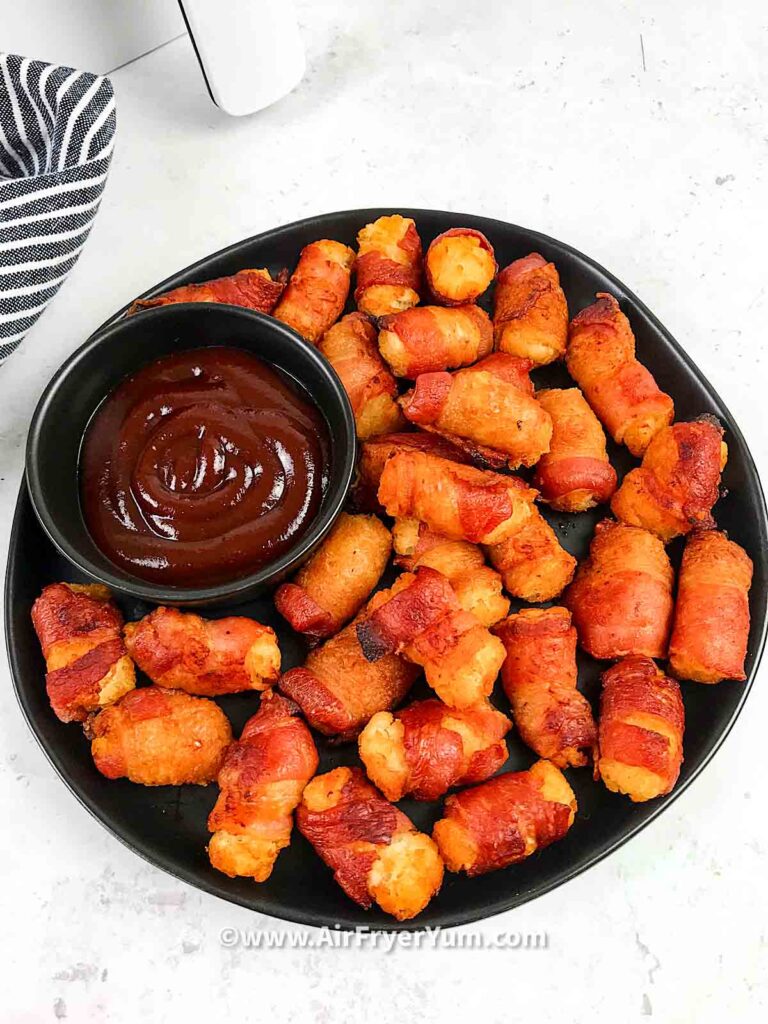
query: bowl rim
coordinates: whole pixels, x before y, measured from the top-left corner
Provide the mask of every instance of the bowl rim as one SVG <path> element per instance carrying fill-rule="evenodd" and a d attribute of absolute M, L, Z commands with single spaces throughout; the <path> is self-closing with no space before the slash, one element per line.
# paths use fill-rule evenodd
<path fill-rule="evenodd" d="M 86 575 L 120 593 L 156 604 L 241 602 L 256 588 L 269 586 L 275 577 L 285 578 L 315 550 L 331 530 L 342 511 L 352 484 L 356 464 L 357 442 L 354 416 L 347 392 L 333 367 L 320 351 L 287 325 L 264 313 L 234 304 L 208 302 L 168 303 L 138 311 L 129 318 L 124 315 L 104 323 L 60 365 L 46 385 L 33 412 L 26 440 L 24 476 L 34 511 L 46 535 L 65 558 Z M 81 552 L 61 528 L 47 496 L 41 470 L 40 449 L 42 433 L 56 409 L 57 396 L 61 387 L 93 353 L 114 343 L 130 322 L 153 319 L 173 319 L 182 313 L 200 312 L 203 308 L 215 316 L 250 321 L 255 329 L 266 330 L 294 347 L 327 378 L 342 415 L 344 445 L 338 444 L 328 423 L 332 451 L 341 452 L 338 484 L 329 484 L 323 505 L 307 531 L 283 554 L 257 571 L 231 581 L 209 586 L 170 586 L 142 580 L 115 566 L 113 571 L 107 571 Z M 300 376 L 276 363 L 271 363 L 302 385 L 327 423 L 326 413 Z M 189 349 L 207 347 L 191 342 Z"/>

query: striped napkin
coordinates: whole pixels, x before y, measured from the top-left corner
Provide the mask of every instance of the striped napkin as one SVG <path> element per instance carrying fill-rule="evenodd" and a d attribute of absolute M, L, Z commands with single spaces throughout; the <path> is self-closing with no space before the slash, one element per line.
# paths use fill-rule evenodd
<path fill-rule="evenodd" d="M 0 52 L 0 362 L 14 350 L 44 310 L 72 269 L 86 240 L 101 199 L 110 164 L 116 126 L 114 93 L 108 78 Z"/>

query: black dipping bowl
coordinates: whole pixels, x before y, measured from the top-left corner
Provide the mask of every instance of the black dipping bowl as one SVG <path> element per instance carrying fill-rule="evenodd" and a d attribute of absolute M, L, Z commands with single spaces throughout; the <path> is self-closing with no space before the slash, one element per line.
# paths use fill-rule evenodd
<path fill-rule="evenodd" d="M 212 303 L 184 303 L 151 308 L 103 327 L 66 361 L 47 386 L 34 413 L 27 441 L 26 474 L 31 500 L 42 527 L 60 552 L 83 572 L 116 591 L 157 604 L 216 606 L 241 602 L 280 582 L 306 560 L 327 534 L 342 509 L 353 477 L 356 449 L 354 417 L 346 393 L 334 370 L 319 352 L 288 327 L 272 318 L 245 308 Z M 293 379 L 321 412 L 327 424 L 330 441 L 328 483 L 318 515 L 296 544 L 281 556 L 250 575 L 210 587 L 171 587 L 144 581 L 116 565 L 99 550 L 88 532 L 81 508 L 78 467 L 82 439 L 93 414 L 109 393 L 127 376 L 162 356 L 192 349 L 227 345 L 246 350 Z"/>

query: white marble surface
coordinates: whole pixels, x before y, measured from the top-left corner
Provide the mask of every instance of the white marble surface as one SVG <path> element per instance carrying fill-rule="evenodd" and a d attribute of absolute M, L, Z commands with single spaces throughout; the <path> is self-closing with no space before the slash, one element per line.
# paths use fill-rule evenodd
<path fill-rule="evenodd" d="M 765 269 L 768 60 L 768 17 L 758 1 L 693 3 L 543 0 L 475 5 L 453 1 L 386 4 L 365 0 L 305 0 L 301 7 L 310 71 L 298 90 L 273 108 L 246 120 L 229 120 L 210 105 L 185 38 L 115 73 L 120 132 L 112 175 L 92 236 L 70 280 L 20 350 L 0 372 L 0 462 L 3 550 L 21 470 L 23 441 L 34 402 L 52 371 L 111 310 L 171 271 L 238 238 L 314 212 L 368 205 L 419 205 L 471 211 L 523 223 L 568 241 L 609 267 L 644 299 L 685 346 L 735 413 L 767 478 Z M 763 778 L 768 664 L 759 676 L 747 709 L 711 766 L 662 818 L 607 861 L 545 898 L 487 923 L 479 931 L 540 929 L 549 933 L 549 949 L 525 952 L 432 950 L 260 950 L 221 947 L 222 927 L 271 927 L 271 922 L 197 892 L 148 866 L 110 837 L 66 792 L 25 728 L 4 665 L 0 669 L 0 978 L 0 1019 L 14 1022 L 214 1019 L 336 1022 L 373 1016 L 384 1024 L 409 1020 L 572 1021 L 766 1019 L 768 948 L 768 803 Z"/>

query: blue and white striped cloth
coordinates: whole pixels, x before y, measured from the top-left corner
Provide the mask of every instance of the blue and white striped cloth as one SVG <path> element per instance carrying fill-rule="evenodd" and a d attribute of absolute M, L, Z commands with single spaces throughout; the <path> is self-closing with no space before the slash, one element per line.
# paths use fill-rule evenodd
<path fill-rule="evenodd" d="M 114 93 L 108 78 L 0 52 L 0 362 L 14 350 L 44 310 L 72 269 L 86 240 L 99 205 L 110 165 L 116 126 Z"/>

